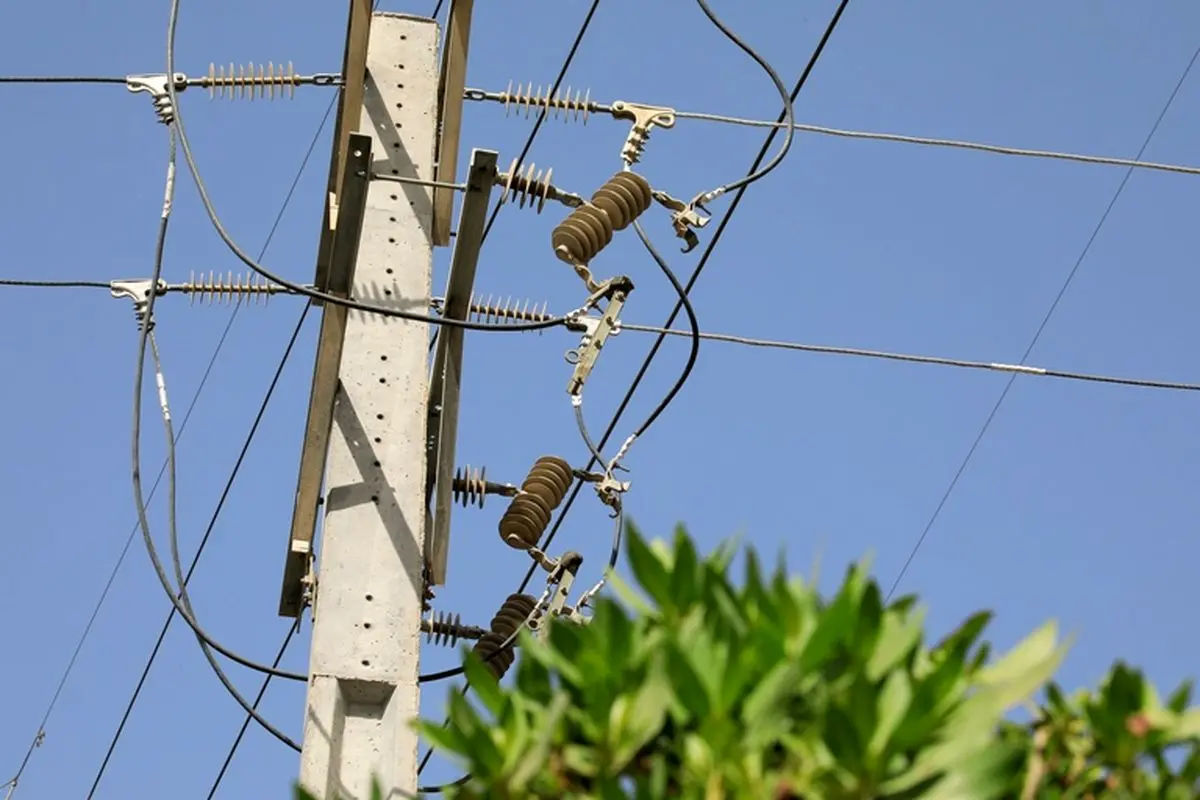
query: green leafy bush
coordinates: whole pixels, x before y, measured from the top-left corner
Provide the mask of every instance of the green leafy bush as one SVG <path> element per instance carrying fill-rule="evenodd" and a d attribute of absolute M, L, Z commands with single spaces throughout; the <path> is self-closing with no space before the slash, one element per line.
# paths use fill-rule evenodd
<path fill-rule="evenodd" d="M 649 543 L 630 525 L 627 552 L 635 586 L 615 585 L 624 605 L 603 598 L 588 626 L 555 623 L 545 643 L 525 637 L 513 687 L 502 687 L 476 658 L 466 662 L 475 701 L 449 692 L 449 723 L 421 721 L 421 733 L 464 766 L 472 779 L 446 793 L 452 798 L 747 798 L 988 800 L 992 798 L 1200 798 L 1200 712 L 1189 709 L 1191 686 L 1183 686 L 1164 704 L 1138 671 L 1118 663 L 1098 691 L 1067 698 L 1050 680 L 1066 652 L 1053 624 L 1043 626 L 1001 658 L 992 659 L 982 637 L 991 615 L 975 614 L 934 646 L 924 642 L 923 614 L 911 596 L 888 603 L 862 564 L 851 569 L 837 594 L 828 599 L 780 565 L 766 575 L 754 550 L 747 549 L 744 574 L 736 584 L 731 577 L 731 545 L 701 559 L 682 527 L 671 544 Z M 1032 721 L 1021 725 L 1005 720 L 1022 703 L 1032 710 Z M 1045 707 L 1029 702 L 1043 688 Z"/>

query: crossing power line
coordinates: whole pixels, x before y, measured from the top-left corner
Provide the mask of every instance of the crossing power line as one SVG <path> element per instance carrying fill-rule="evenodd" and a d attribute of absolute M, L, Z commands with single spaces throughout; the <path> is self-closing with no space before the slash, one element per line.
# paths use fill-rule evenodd
<path fill-rule="evenodd" d="M 887 595 L 890 599 L 907 573 L 926 541 L 932 529 L 974 456 L 1009 394 L 1017 377 L 1015 372 L 1010 377 L 988 414 L 925 525 L 912 546 Z M 1066 294 L 1134 172 L 1130 166 L 1126 171 L 1101 216 L 1044 315 L 1025 350 L 1020 363 L 1024 364 L 1029 358 Z M 1140 160 L 1150 144 L 1171 107 L 1200 55 L 1200 47 L 1196 48 L 1134 158 Z"/>
<path fill-rule="evenodd" d="M 795 123 L 792 106 L 821 57 L 850 0 L 841 0 L 790 94 L 770 66 L 714 15 L 705 0 L 697 0 L 702 10 L 738 46 L 766 70 L 784 98 L 784 111 L 776 121 L 742 118 L 704 112 L 671 111 L 678 118 L 770 129 L 761 149 L 746 176 L 699 195 L 681 211 L 704 210 L 704 204 L 726 193 L 734 194 L 715 231 L 686 284 L 681 283 L 633 217 L 616 227 L 632 226 L 655 261 L 678 293 L 678 299 L 662 327 L 616 321 L 612 333 L 626 331 L 652 334 L 657 337 L 601 438 L 594 443 L 582 419 L 582 395 L 577 396 L 576 412 L 578 412 L 581 432 L 593 455 L 584 470 L 574 470 L 574 478 L 579 478 L 539 543 L 535 534 L 534 542 L 542 550 L 549 548 L 584 483 L 579 473 L 596 474 L 588 472 L 598 464 L 610 475 L 632 443 L 639 438 L 675 399 L 694 366 L 701 340 L 753 347 L 1003 372 L 1012 375 L 921 535 L 918 537 L 891 591 L 895 592 L 1012 387 L 1017 374 L 1191 392 L 1200 389 L 1200 385 L 1050 369 L 1025 364 L 1071 283 L 1135 168 L 1200 175 L 1200 168 L 1140 160 L 1200 54 L 1200 47 L 1193 56 L 1138 154 L 1134 160 L 1043 150 L 1024 149 L 953 139 L 875 133 Z M 1121 166 L 1128 170 L 1077 261 L 1069 273 L 1018 365 L 920 355 L 890 351 L 819 345 L 702 331 L 689 296 L 749 186 L 783 161 L 796 131 L 861 140 L 954 148 L 999 154 Z M 434 325 L 434 342 L 429 345 L 431 352 L 441 327 L 487 331 L 539 330 L 555 326 L 569 326 L 579 321 L 571 316 L 544 316 L 496 325 L 448 315 L 422 315 L 352 298 L 349 292 L 338 294 L 313 284 L 297 284 L 283 279 L 260 264 L 333 107 L 332 101 L 311 144 L 262 250 L 255 259 L 245 254 L 227 233 L 210 200 L 193 158 L 182 123 L 176 118 L 167 121 L 178 134 L 188 166 L 198 186 L 208 218 L 234 255 L 274 286 L 286 292 L 340 307 Z M 182 614 L 202 640 L 202 647 L 219 676 L 225 680 L 205 644 L 206 638 L 189 615 L 186 586 L 199 561 L 310 309 L 307 302 L 185 577 L 174 554 L 180 588 L 93 783 L 89 797 L 96 792 L 175 614 Z M 666 337 L 688 337 L 693 345 L 679 378 L 649 416 L 619 448 L 610 460 L 603 455 L 615 430 Z M 144 518 L 133 528 L 47 708 L 17 775 L 0 789 L 9 788 L 10 796 L 45 732 L 46 726 L 137 530 L 146 530 L 144 502 L 139 510 Z M 289 629 L 271 668 L 251 665 L 267 673 L 252 704 L 241 698 L 227 680 L 225 684 L 248 712 L 207 795 L 214 797 L 252 721 L 273 730 L 256 712 L 274 674 L 282 674 L 278 667 L 299 627 L 299 618 Z M 547 115 L 558 101 L 548 98 L 555 97 L 590 26 L 600 1 L 593 0 L 512 171 L 518 173 Z M 129 79 L 116 77 L 0 76 L 0 84 L 127 84 Z M 33 279 L 0 279 L 0 286 L 29 288 L 110 288 L 110 284 L 98 281 L 43 281 Z M 230 317 L 177 434 L 170 435 L 169 448 L 173 448 L 183 431 L 232 325 L 240 304 Z M 466 191 L 469 184 L 372 174 L 372 178 Z M 179 2 L 172 3 L 167 74 L 172 74 L 174 33 Z M 493 208 L 482 229 L 480 244 L 486 239 L 503 205 L 503 199 Z M 420 683 L 454 677 L 464 671 L 460 668 L 420 676 Z M 510 100 L 504 93 L 493 94 L 468 90 L 467 99 Z M 164 94 L 173 105 L 179 88 L 173 81 L 165 81 Z M 170 468 L 165 463 L 149 493 L 151 498 L 165 472 L 173 480 L 173 454 Z M 769 161 L 768 157 L 774 138 L 782 131 L 786 141 Z M 540 564 L 532 565 L 521 582 L 517 593 L 523 593 Z M 681 310 L 687 314 L 690 329 L 671 328 Z M 148 328 L 140 333 L 143 349 L 148 343 L 158 356 L 152 333 Z M 500 644 L 490 658 L 506 650 L 516 633 Z M 530 612 L 525 624 L 542 608 L 542 601 Z M 613 107 L 592 103 L 591 108 L 612 110 Z M 436 17 L 443 7 L 440 0 L 432 13 Z M 423 787 L 424 791 L 435 792 L 446 787 Z M 427 763 L 432 749 L 421 762 L 421 768 Z M 169 594 L 173 593 L 165 578 L 164 585 Z M 619 543 L 620 507 L 617 505 Z M 576 195 L 578 205 L 588 204 Z M 617 548 L 609 567 L 615 564 Z M 653 199 L 666 204 L 661 196 Z M 529 185 L 520 190 L 530 193 Z"/>

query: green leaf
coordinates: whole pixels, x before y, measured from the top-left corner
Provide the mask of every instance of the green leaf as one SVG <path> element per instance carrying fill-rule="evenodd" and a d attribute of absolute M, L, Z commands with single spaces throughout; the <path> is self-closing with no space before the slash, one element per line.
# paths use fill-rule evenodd
<path fill-rule="evenodd" d="M 924 612 L 919 610 L 907 619 L 895 612 L 887 612 L 883 617 L 878 638 L 873 651 L 866 665 L 866 676 L 873 681 L 878 681 L 898 663 L 908 656 L 920 641 L 923 630 Z"/>
<path fill-rule="evenodd" d="M 424 720 L 419 720 L 415 726 L 420 735 L 427 739 L 437 750 L 466 759 L 471 756 L 471 747 L 469 742 L 456 727 Z"/>
<path fill-rule="evenodd" d="M 747 747 L 757 747 L 775 740 L 790 728 L 787 701 L 798 682 L 801 674 L 798 665 L 788 662 L 781 662 L 771 669 L 754 690 L 746 697 L 741 710 L 741 719 L 745 726 L 745 742 Z"/>
<path fill-rule="evenodd" d="M 1186 710 L 1190 703 L 1195 681 L 1188 679 L 1183 682 L 1169 697 L 1166 706 L 1176 713 L 1181 713 Z"/>
<path fill-rule="evenodd" d="M 709 567 L 716 572 L 724 574 L 728 571 L 734 558 L 739 550 L 743 534 L 739 533 L 734 536 L 724 540 L 711 550 L 705 560 Z M 686 528 L 682 525 L 678 525 L 675 530 L 676 535 L 689 536 Z"/>
<path fill-rule="evenodd" d="M 664 563 L 650 548 L 635 525 L 631 522 L 626 525 L 627 556 L 631 570 L 640 588 L 665 610 L 670 604 L 669 586 L 670 578 Z"/>
<path fill-rule="evenodd" d="M 859 663 L 865 662 L 873 651 L 879 634 L 883 616 L 883 597 L 877 584 L 873 581 L 864 581 L 855 615 L 854 633 L 851 646 Z"/>
<path fill-rule="evenodd" d="M 678 700 L 685 719 L 703 720 L 707 717 L 712 706 L 712 696 L 716 693 L 699 674 L 703 659 L 694 657 L 687 649 L 688 644 L 678 643 L 668 649 L 666 665 L 674 695 Z M 692 647 L 698 646 L 693 640 Z"/>
<path fill-rule="evenodd" d="M 626 604 L 638 614 L 644 616 L 650 616 L 654 614 L 655 610 L 644 595 L 638 591 L 624 578 L 619 573 L 609 571 L 608 576 L 609 587 L 615 596 Z"/>
<path fill-rule="evenodd" d="M 596 602 L 595 611 L 589 629 L 594 637 L 603 644 L 602 651 L 607 662 L 615 668 L 625 665 L 629 662 L 633 648 L 633 623 L 621 608 L 609 598 L 601 598 Z"/>
<path fill-rule="evenodd" d="M 1176 723 L 1173 727 L 1170 733 L 1174 738 L 1185 739 L 1200 738 L 1200 708 L 1193 708 L 1180 714 Z"/>
<path fill-rule="evenodd" d="M 1031 674 L 1040 674 L 1045 665 L 1052 662 L 1057 665 L 1065 651 L 1058 646 L 1057 624 L 1052 621 L 1044 624 L 1019 644 L 1002 659 L 989 667 L 985 667 L 977 677 L 978 682 L 984 686 L 1001 686 L 1016 682 L 1027 683 Z"/>
<path fill-rule="evenodd" d="M 865 752 L 853 719 L 843 708 L 834 705 L 825 713 L 823 736 L 826 744 L 836 760 L 845 768 L 855 773 L 861 773 Z"/>
<path fill-rule="evenodd" d="M 532 702 L 541 705 L 548 703 L 554 694 L 549 671 L 545 663 L 535 658 L 522 658 L 518 659 L 515 684 L 516 691 Z M 522 642 L 527 648 L 539 646 L 539 644 Z"/>
<path fill-rule="evenodd" d="M 521 793 L 525 791 L 529 784 L 544 768 L 553 742 L 569 704 L 569 697 L 564 693 L 557 693 L 539 721 L 539 726 L 533 746 L 523 752 L 520 764 L 511 774 L 510 785 L 515 792 Z"/>
<path fill-rule="evenodd" d="M 319 800 L 316 796 L 298 784 L 294 784 L 294 800 Z"/>
<path fill-rule="evenodd" d="M 613 705 L 610 715 L 612 729 L 609 734 L 615 739 L 611 742 L 613 767 L 618 772 L 624 769 L 632 758 L 655 736 L 660 732 L 666 720 L 667 710 L 671 697 L 671 689 L 664 667 L 657 659 L 636 694 L 623 696 Z"/>
<path fill-rule="evenodd" d="M 697 600 L 697 586 L 700 569 L 699 561 L 695 548 L 683 527 L 676 527 L 674 539 L 674 550 L 669 585 L 669 590 L 676 606 L 681 609 L 686 609 Z"/>
<path fill-rule="evenodd" d="M 962 704 L 955 713 L 953 723 L 960 735 L 967 727 L 975 734 L 981 729 L 989 730 L 1005 712 L 1029 697 L 1040 687 L 1049 681 L 1065 657 L 1067 646 L 1057 644 L 1057 625 L 1050 621 L 1033 633 L 998 663 L 985 669 L 978 678 L 979 690 Z"/>
<path fill-rule="evenodd" d="M 551 628 L 549 637 L 543 643 L 527 644 L 528 637 L 522 635 L 522 655 L 540 662 L 546 670 L 558 676 L 560 680 L 574 688 L 584 687 L 588 682 L 574 660 L 578 650 L 578 633 L 571 625 L 556 625 Z"/>
<path fill-rule="evenodd" d="M 1046 694 L 1047 702 L 1051 710 L 1057 713 L 1067 713 L 1069 710 L 1069 706 L 1060 688 L 1057 683 L 1052 681 L 1047 683 L 1044 689 Z"/>
<path fill-rule="evenodd" d="M 506 706 L 506 698 L 498 679 L 475 652 L 470 651 L 463 665 L 465 678 L 483 705 L 495 719 L 499 719 Z"/>
<path fill-rule="evenodd" d="M 878 698 L 876 717 L 876 726 L 867 748 L 868 756 L 875 760 L 884 754 L 892 736 L 910 709 L 913 693 L 908 674 L 898 671 L 892 674 L 884 684 Z"/>
<path fill-rule="evenodd" d="M 935 651 L 944 651 L 964 662 L 969 651 L 976 643 L 993 617 L 993 613 L 989 611 L 982 611 L 972 615 L 961 625 L 931 649 Z"/>
<path fill-rule="evenodd" d="M 854 616 L 857 603 L 856 591 L 848 581 L 839 593 L 831 605 L 820 613 L 815 629 L 805 642 L 799 657 L 801 672 L 806 673 L 814 670 L 828 658 L 835 646 L 845 638 L 853 629 L 855 621 Z"/>
<path fill-rule="evenodd" d="M 468 749 L 466 755 L 471 759 L 471 771 L 485 780 L 499 771 L 503 764 L 503 756 L 493 739 L 491 726 L 483 721 L 477 712 L 459 691 L 453 690 L 449 693 L 448 708 L 449 727 L 456 730 L 464 739 Z"/>

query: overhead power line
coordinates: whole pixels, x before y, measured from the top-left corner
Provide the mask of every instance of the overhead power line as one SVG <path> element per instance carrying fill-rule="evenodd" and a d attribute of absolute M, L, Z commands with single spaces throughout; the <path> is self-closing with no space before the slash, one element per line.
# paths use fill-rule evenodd
<path fill-rule="evenodd" d="M 37 280 L 30 279 L 0 279 L 0 286 L 43 288 L 90 288 L 109 289 L 109 283 L 96 281 Z"/>
<path fill-rule="evenodd" d="M 108 747 L 106 754 L 94 779 L 92 793 L 97 788 L 110 761 L 161 647 L 175 613 L 173 605 L 148 657 Z M 260 251 L 259 259 L 267 253 L 285 213 L 289 207 L 299 183 L 310 161 L 336 103 L 336 96 L 329 103 L 304 155 Z M 227 338 L 236 316 L 243 306 L 239 305 L 234 308 L 219 340 L 192 402 L 193 407 Z M 195 568 L 208 540 L 208 535 L 216 521 L 214 517 L 194 556 L 189 569 L 189 576 Z M 118 569 L 140 527 L 135 523 L 113 573 Z M 243 448 L 243 456 L 259 426 L 256 422 L 252 427 Z M 276 386 L 273 380 L 260 411 L 265 414 L 265 406 Z M 277 377 L 291 352 L 290 344 L 284 354 L 277 372 Z M 165 472 L 166 462 L 158 474 L 160 479 Z M 242 462 L 240 457 L 237 466 Z"/>
<path fill-rule="evenodd" d="M 699 338 L 754 347 L 866 358 L 1020 374 L 1088 382 L 1184 391 L 1200 391 L 1200 383 L 1178 382 L 1144 379 L 1052 369 L 1020 364 L 1011 364 L 930 356 L 869 349 L 800 343 L 707 332 L 699 332 Z M 692 331 L 626 323 L 622 322 L 619 329 L 686 337 L 693 336 Z"/>
<path fill-rule="evenodd" d="M 1012 147 L 962 140 L 865 131 L 797 123 L 792 127 L 798 131 L 836 137 L 962 149 L 998 154 L 1143 169 L 1195 175 L 1200 175 L 1200 167 L 1103 156 L 1097 156 L 1067 152 Z M 676 112 L 676 117 L 758 127 L 787 127 L 782 123 L 701 112 Z"/>
<path fill-rule="evenodd" d="M 250 713 L 247 713 L 244 720 L 239 729 L 206 797 L 210 800 L 215 797 L 217 791 L 226 774 L 250 724 L 253 719 Z M 272 664 L 272 668 L 278 668 L 287 650 L 300 628 L 298 619 L 297 623 L 289 628 Z M 252 703 L 251 709 L 256 711 L 264 697 L 274 675 L 266 674 L 263 679 Z"/>
<path fill-rule="evenodd" d="M 33 751 L 45 734 L 45 728 L 76 665 L 80 654 L 108 597 L 140 526 L 135 521 L 109 574 L 49 702 L 13 783 L 14 787 L 26 768 Z M 240 303 L 232 311 L 208 361 L 181 421 L 176 438 L 177 443 L 181 440 L 241 308 Z M 331 102 L 290 185 L 265 239 L 260 257 L 266 253 L 292 200 L 296 189 L 334 106 Z M 0 279 L 0 285 L 66 288 L 109 288 L 109 283 L 90 281 L 35 281 L 15 279 Z M 104 761 L 95 779 L 98 784 L 140 692 L 149 670 L 149 664 L 135 688 Z M 154 497 L 167 469 L 167 464 L 164 460 L 148 493 L 148 501 Z M 161 638 L 156 644 L 149 659 L 151 665 L 161 644 Z"/>
<path fill-rule="evenodd" d="M 0 84 L 126 84 L 126 77 L 108 76 L 0 76 Z"/>
<path fill-rule="evenodd" d="M 559 71 L 549 91 L 550 96 L 554 96 L 559 90 L 598 9 L 600 0 L 593 0 L 583 20 Z M 514 174 L 518 174 L 550 110 L 548 106 L 541 108 L 530 132 L 510 172 Z M 481 245 L 487 238 L 502 208 L 506 205 L 502 196 L 495 205 L 482 234 Z"/>
<path fill-rule="evenodd" d="M 1017 376 L 1012 374 L 1001 392 L 923 529 L 915 541 L 888 593 L 887 598 L 891 598 L 927 539 L 930 532 L 955 489 L 1008 395 Z M 1133 173 L 1132 167 L 1127 170 L 1104 211 L 1058 291 L 1030 341 L 1021 360 L 1022 365 L 1027 361 L 1057 309 L 1110 215 Z M 1200 47 L 1197 47 L 1138 151 L 1136 158 L 1141 159 L 1155 135 L 1200 55 Z"/>

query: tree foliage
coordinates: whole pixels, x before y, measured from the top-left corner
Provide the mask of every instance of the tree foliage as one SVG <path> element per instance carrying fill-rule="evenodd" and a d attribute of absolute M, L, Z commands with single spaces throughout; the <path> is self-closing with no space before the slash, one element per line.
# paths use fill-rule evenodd
<path fill-rule="evenodd" d="M 1164 703 L 1139 671 L 1117 663 L 1098 689 L 1067 697 L 1051 680 L 1067 649 L 1052 623 L 1043 626 L 1007 653 L 993 659 L 983 636 L 991 614 L 978 612 L 935 645 L 925 643 L 923 613 L 911 596 L 888 603 L 863 564 L 852 567 L 835 595 L 823 599 L 814 586 L 788 574 L 782 562 L 767 574 L 753 549 L 746 549 L 744 572 L 733 579 L 733 545 L 701 558 L 681 527 L 671 543 L 649 543 L 630 525 L 626 539 L 632 584 L 615 584 L 622 603 L 602 598 L 587 626 L 556 622 L 543 643 L 526 636 L 512 686 L 501 686 L 474 656 L 466 664 L 475 700 L 449 692 L 449 723 L 419 722 L 422 734 L 463 765 L 471 780 L 446 792 L 451 798 L 746 798 L 987 800 L 1005 798 L 1161 798 L 1171 800 L 1200 797 L 1200 711 L 1189 708 L 1192 687 L 1184 685 Z M 1027 706 L 1030 722 L 1012 722 L 1013 711 Z"/>

